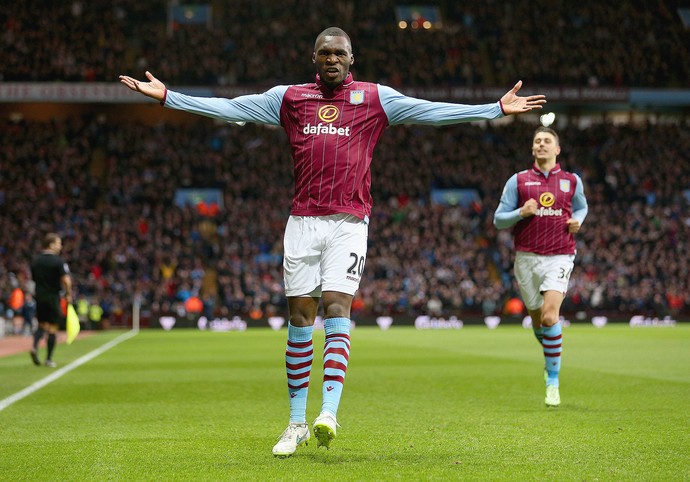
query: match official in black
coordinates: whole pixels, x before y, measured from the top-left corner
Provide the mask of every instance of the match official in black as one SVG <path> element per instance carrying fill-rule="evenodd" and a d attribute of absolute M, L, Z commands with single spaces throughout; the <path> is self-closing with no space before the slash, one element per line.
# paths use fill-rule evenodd
<path fill-rule="evenodd" d="M 42 252 L 33 259 L 31 265 L 32 278 L 35 283 L 36 315 L 38 322 L 38 326 L 34 334 L 33 348 L 30 353 L 33 362 L 37 365 L 42 364 L 38 355 L 38 344 L 47 332 L 47 356 L 44 364 L 48 367 L 57 367 L 56 363 L 52 359 L 57 341 L 57 335 L 60 323 L 64 317 L 60 301 L 62 294 L 68 303 L 72 303 L 72 281 L 68 265 L 60 255 L 62 248 L 62 239 L 57 233 L 48 233 L 44 239 Z"/>

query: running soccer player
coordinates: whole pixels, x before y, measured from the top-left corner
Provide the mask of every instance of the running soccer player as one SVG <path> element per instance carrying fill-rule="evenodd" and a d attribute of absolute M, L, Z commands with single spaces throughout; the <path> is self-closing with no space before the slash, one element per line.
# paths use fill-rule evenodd
<path fill-rule="evenodd" d="M 555 407 L 560 404 L 559 384 L 562 344 L 562 325 L 560 321 L 560 308 L 566 293 L 570 276 L 573 270 L 576 247 L 574 236 L 579 231 L 588 211 L 582 180 L 577 174 L 564 171 L 556 160 L 561 151 L 558 134 L 548 127 L 538 127 L 534 133 L 532 147 L 534 162 L 532 168 L 515 174 L 507 181 L 494 217 L 494 225 L 499 229 L 514 227 L 515 262 L 514 271 L 525 305 L 532 320 L 532 326 L 536 337 L 543 349 L 546 374 L 546 406 Z"/>
<path fill-rule="evenodd" d="M 434 102 L 407 97 L 388 87 L 372 83 L 355 81 L 349 70 L 354 61 L 350 37 L 341 28 L 329 27 L 316 37 L 312 59 L 317 73 L 315 83 L 277 86 L 262 94 L 241 96 L 233 99 L 192 97 L 168 90 L 163 83 L 146 71 L 148 82 L 141 82 L 129 76 L 120 76 L 120 81 L 128 88 L 158 100 L 165 106 L 232 122 L 250 122 L 281 126 L 287 133 L 293 156 L 295 187 L 291 211 L 284 234 L 284 281 L 289 310 L 288 336 L 285 356 L 290 412 L 289 424 L 273 448 L 274 456 L 290 456 L 311 437 L 306 417 L 307 396 L 313 359 L 312 331 L 319 303 L 323 301 L 325 340 L 323 360 L 322 409 L 313 426 L 318 446 L 329 447 L 338 427 L 336 419 L 350 354 L 350 308 L 363 272 L 366 258 L 369 218 L 372 206 L 370 166 L 375 146 L 388 126 L 402 124 L 442 125 L 497 118 L 541 108 L 546 101 L 543 95 L 524 97 L 516 96 L 522 84 L 518 83 L 497 102 L 484 105 L 468 105 Z"/>
<path fill-rule="evenodd" d="M 30 353 L 32 361 L 37 365 L 41 364 L 38 352 L 38 344 L 47 332 L 47 355 L 44 365 L 53 368 L 58 365 L 52 360 L 56 344 L 56 338 L 63 315 L 62 308 L 60 304 L 61 292 L 68 303 L 72 303 L 72 281 L 68 265 L 60 255 L 62 248 L 62 239 L 57 233 L 49 233 L 45 236 L 41 253 L 35 256 L 30 267 L 33 281 L 35 282 L 36 314 L 38 326 L 33 335 L 33 347 Z"/>

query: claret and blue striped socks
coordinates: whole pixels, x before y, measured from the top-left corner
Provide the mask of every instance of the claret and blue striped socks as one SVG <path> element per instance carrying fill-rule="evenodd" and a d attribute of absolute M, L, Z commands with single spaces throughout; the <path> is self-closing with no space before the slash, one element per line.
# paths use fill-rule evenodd
<path fill-rule="evenodd" d="M 290 408 L 290 423 L 306 423 L 306 411 L 309 382 L 313 359 L 313 326 L 301 327 L 296 327 L 288 323 L 288 338 L 285 357 Z"/>
<path fill-rule="evenodd" d="M 562 324 L 560 321 L 552 326 L 542 328 L 543 336 L 543 349 L 545 360 L 545 366 L 548 374 L 547 385 L 559 386 L 559 376 L 561 364 L 562 340 Z"/>
<path fill-rule="evenodd" d="M 323 393 L 322 412 L 328 412 L 336 416 L 342 392 L 349 359 L 350 349 L 350 320 L 346 318 L 329 318 L 324 321 L 325 336 L 324 355 L 324 376 L 322 392 Z"/>

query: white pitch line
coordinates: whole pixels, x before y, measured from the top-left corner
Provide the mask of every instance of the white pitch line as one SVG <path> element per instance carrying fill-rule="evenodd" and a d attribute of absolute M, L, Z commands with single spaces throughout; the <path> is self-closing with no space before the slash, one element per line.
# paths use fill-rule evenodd
<path fill-rule="evenodd" d="M 116 338 L 69 364 L 59 369 L 48 376 L 38 381 L 26 388 L 0 401 L 0 411 L 1 411 L 18 401 L 26 397 L 78 367 L 82 365 L 122 342 L 136 335 L 139 330 L 131 330 Z"/>

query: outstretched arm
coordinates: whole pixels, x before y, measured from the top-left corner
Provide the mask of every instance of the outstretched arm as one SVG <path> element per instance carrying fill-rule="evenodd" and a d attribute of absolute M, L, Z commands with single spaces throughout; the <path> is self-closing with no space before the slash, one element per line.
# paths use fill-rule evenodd
<path fill-rule="evenodd" d="M 280 125 L 280 110 L 284 93 L 288 86 L 277 86 L 262 94 L 251 94 L 237 97 L 233 99 L 209 97 L 195 97 L 172 91 L 168 91 L 165 85 L 146 70 L 148 82 L 140 81 L 128 76 L 123 75 L 119 76 L 120 82 L 132 90 L 157 100 L 167 108 L 176 109 L 243 125 L 247 122 L 252 122 L 273 125 Z"/>
<path fill-rule="evenodd" d="M 507 115 L 523 113 L 535 109 L 541 109 L 546 100 L 544 95 L 538 95 L 526 97 L 520 97 L 516 94 L 522 85 L 520 81 L 497 102 L 489 104 L 475 105 L 441 102 L 435 102 L 406 96 L 391 88 L 383 85 L 377 85 L 380 101 L 390 125 L 411 124 L 433 125 L 437 126 L 482 120 L 491 120 Z"/>
<path fill-rule="evenodd" d="M 525 97 L 518 96 L 517 93 L 523 85 L 521 80 L 516 83 L 514 87 L 501 98 L 500 102 L 502 110 L 505 115 L 518 114 L 535 109 L 541 109 L 546 100 L 544 95 L 536 95 Z"/>
<path fill-rule="evenodd" d="M 165 101 L 165 96 L 166 88 L 164 84 L 156 78 L 148 71 L 144 72 L 149 81 L 150 82 L 141 82 L 129 76 L 121 75 L 119 77 L 120 82 L 132 90 L 139 92 L 147 96 L 155 99 L 161 102 Z"/>

